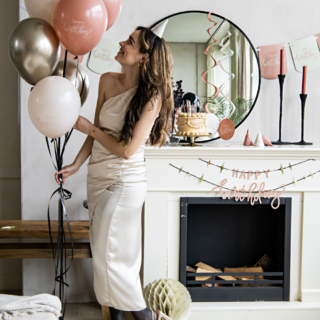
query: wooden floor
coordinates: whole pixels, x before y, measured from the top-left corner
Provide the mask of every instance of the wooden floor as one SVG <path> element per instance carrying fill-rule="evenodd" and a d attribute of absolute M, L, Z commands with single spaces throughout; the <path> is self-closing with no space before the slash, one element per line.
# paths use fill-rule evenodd
<path fill-rule="evenodd" d="M 67 303 L 65 315 L 64 320 L 89 320 L 87 319 L 94 320 L 103 320 L 102 312 L 100 304 L 96 303 Z M 126 320 L 134 320 L 133 316 L 132 316 L 131 312 L 125 312 L 125 316 Z"/>

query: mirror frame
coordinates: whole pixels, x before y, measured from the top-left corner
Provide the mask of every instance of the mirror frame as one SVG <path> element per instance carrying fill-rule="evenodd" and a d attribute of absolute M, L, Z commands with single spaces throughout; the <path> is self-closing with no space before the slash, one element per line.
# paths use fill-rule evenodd
<path fill-rule="evenodd" d="M 252 48 L 257 62 L 259 74 L 259 80 L 257 93 L 254 101 L 252 105 L 252 106 L 247 114 L 242 120 L 242 121 L 235 126 L 236 130 L 248 117 L 252 111 L 256 103 L 259 96 L 261 85 L 261 70 L 258 55 L 255 48 L 250 40 L 244 32 L 236 24 L 229 20 L 224 17 L 214 13 L 211 13 L 214 15 L 228 22 L 238 29 L 244 36 L 247 40 Z M 203 13 L 207 15 L 210 13 L 206 11 L 190 10 L 188 11 L 183 11 L 167 16 L 153 24 L 150 28 L 151 29 L 163 21 L 177 15 L 192 13 Z M 204 140 L 198 141 L 197 142 L 195 137 L 194 141 L 196 144 L 196 142 L 200 143 L 204 143 L 215 140 L 220 139 L 220 136 L 215 138 Z M 187 140 L 184 142 L 188 142 Z"/>

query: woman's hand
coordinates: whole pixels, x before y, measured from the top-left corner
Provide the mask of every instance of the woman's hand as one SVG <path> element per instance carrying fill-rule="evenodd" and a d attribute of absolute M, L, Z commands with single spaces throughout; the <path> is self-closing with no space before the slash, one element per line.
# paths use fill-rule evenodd
<path fill-rule="evenodd" d="M 79 131 L 84 133 L 85 134 L 90 135 L 92 131 L 95 126 L 87 119 L 81 116 L 79 116 L 77 121 L 73 127 L 75 129 Z"/>
<path fill-rule="evenodd" d="M 66 178 L 67 178 L 78 171 L 79 170 L 79 166 L 74 163 L 70 164 L 72 165 L 68 165 L 64 167 L 59 171 L 55 173 L 55 178 L 56 182 L 60 185 L 60 183 L 58 175 L 61 174 L 62 174 L 62 181 L 64 185 L 65 183 Z"/>

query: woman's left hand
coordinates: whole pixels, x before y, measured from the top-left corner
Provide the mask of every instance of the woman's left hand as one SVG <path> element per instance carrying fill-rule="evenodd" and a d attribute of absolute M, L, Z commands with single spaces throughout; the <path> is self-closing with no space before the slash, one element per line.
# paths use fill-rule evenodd
<path fill-rule="evenodd" d="M 90 135 L 94 126 L 89 120 L 81 116 L 80 115 L 77 121 L 73 127 L 75 129 L 85 134 Z"/>

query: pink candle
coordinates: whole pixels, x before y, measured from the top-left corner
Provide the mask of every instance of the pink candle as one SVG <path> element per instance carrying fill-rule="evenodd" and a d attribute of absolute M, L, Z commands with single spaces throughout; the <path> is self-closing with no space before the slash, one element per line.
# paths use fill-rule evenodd
<path fill-rule="evenodd" d="M 280 51 L 280 73 L 281 75 L 285 74 L 284 69 L 284 49 L 283 47 Z"/>
<path fill-rule="evenodd" d="M 307 66 L 303 66 L 303 72 L 302 87 L 302 94 L 306 94 L 306 78 L 307 70 Z"/>

